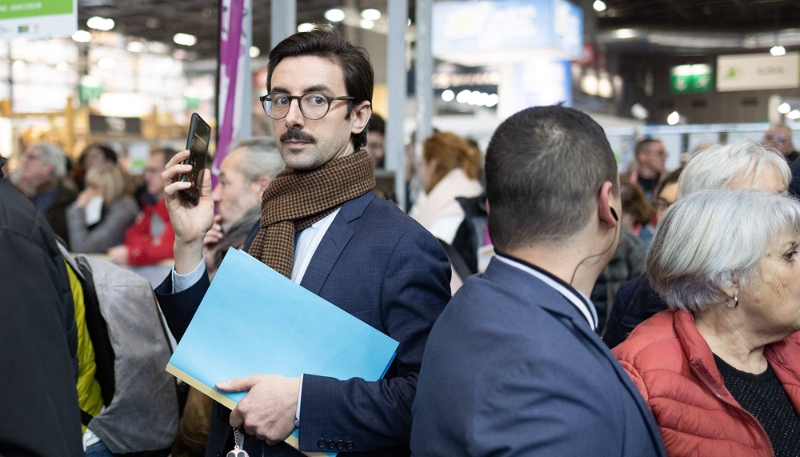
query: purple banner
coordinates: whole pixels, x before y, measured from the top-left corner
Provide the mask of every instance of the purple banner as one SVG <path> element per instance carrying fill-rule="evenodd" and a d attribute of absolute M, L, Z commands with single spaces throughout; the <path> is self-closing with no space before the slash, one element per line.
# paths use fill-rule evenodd
<path fill-rule="evenodd" d="M 244 14 L 245 0 L 221 0 L 220 40 L 219 55 L 219 84 L 218 95 L 219 99 L 218 126 L 218 134 L 215 159 L 212 170 L 212 185 L 216 186 L 220 166 L 227 152 L 227 148 L 235 139 L 235 114 L 239 108 L 237 104 L 237 84 L 240 59 L 244 55 L 249 58 L 242 46 L 242 21 Z"/>

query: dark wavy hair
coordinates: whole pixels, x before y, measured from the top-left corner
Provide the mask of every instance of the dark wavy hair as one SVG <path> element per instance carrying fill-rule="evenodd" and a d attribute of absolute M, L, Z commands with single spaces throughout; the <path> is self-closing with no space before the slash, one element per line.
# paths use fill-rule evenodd
<path fill-rule="evenodd" d="M 336 63 L 342 68 L 347 96 L 351 96 L 354 100 L 348 101 L 348 108 L 345 119 L 349 119 L 355 105 L 359 104 L 365 101 L 372 102 L 374 79 L 374 72 L 368 54 L 364 48 L 350 44 L 334 26 L 317 24 L 314 29 L 308 32 L 297 33 L 281 41 L 269 54 L 267 81 L 267 92 L 271 91 L 271 77 L 276 67 L 285 57 L 316 56 L 326 58 Z M 359 150 L 366 145 L 368 126 L 359 133 L 351 136 L 355 150 Z"/>

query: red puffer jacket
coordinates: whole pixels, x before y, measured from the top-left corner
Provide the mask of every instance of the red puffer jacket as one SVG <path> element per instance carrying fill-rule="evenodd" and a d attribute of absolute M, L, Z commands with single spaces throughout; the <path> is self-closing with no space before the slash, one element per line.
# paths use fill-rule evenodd
<path fill-rule="evenodd" d="M 659 426 L 668 455 L 672 457 L 680 456 L 727 457 L 737 456 L 748 457 L 773 455 L 772 447 L 762 426 L 753 416 L 742 408 L 726 388 L 709 346 L 694 326 L 693 314 L 683 311 L 664 311 L 652 317 L 638 326 L 624 342 L 612 350 L 634 382 L 652 411 Z M 784 340 L 766 347 L 764 354 L 791 400 L 795 410 L 800 411 L 800 331 Z"/>

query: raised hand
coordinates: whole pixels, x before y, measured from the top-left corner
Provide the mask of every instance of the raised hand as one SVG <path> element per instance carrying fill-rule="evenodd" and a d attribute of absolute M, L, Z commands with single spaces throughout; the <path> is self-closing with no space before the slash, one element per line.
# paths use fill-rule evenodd
<path fill-rule="evenodd" d="M 211 197 L 211 181 L 208 170 L 204 170 L 202 174 L 201 194 L 197 206 L 193 205 L 183 198 L 179 191 L 191 187 L 191 182 L 180 182 L 180 175 L 191 172 L 192 166 L 181 164 L 184 160 L 188 159 L 190 154 L 189 150 L 184 150 L 173 157 L 167 164 L 162 176 L 164 182 L 166 203 L 175 236 L 174 256 L 175 260 L 175 271 L 179 274 L 187 274 L 196 268 L 202 260 L 203 240 L 206 234 L 212 226 L 214 215 L 214 204 Z"/>

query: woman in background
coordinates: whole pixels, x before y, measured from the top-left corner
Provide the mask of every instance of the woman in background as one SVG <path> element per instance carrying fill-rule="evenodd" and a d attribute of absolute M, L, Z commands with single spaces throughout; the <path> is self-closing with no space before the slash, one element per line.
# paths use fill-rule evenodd
<path fill-rule="evenodd" d="M 129 177 L 116 165 L 105 164 L 90 169 L 86 175 L 86 188 L 67 210 L 67 217 L 71 251 L 78 253 L 105 253 L 107 249 L 122 243 L 126 230 L 132 225 L 138 214 L 140 208 L 132 196 L 132 188 Z"/>

